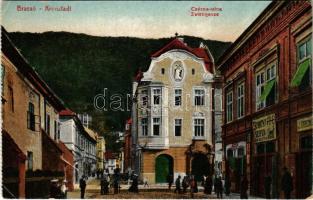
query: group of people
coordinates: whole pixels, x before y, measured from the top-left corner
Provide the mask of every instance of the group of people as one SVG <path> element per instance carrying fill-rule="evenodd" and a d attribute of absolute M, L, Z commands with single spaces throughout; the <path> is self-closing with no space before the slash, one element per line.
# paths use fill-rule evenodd
<path fill-rule="evenodd" d="M 181 177 L 180 175 L 176 178 L 175 183 L 175 188 L 174 192 L 179 194 L 188 192 L 187 191 L 187 188 L 191 187 L 190 188 L 189 192 L 190 190 L 191 197 L 193 197 L 193 194 L 198 192 L 198 190 L 197 181 L 196 181 L 194 176 L 192 175 L 188 176 L 184 176 L 184 177 L 181 181 Z M 173 175 L 171 174 L 169 174 L 167 178 L 168 186 L 168 188 L 170 191 L 173 183 Z"/>
<path fill-rule="evenodd" d="M 197 182 L 194 176 L 193 175 L 185 176 L 181 181 L 181 176 L 179 175 L 175 181 L 175 188 L 174 192 L 179 194 L 182 193 L 186 193 L 188 188 L 190 187 L 190 191 L 191 197 L 193 197 L 195 192 L 196 194 L 198 191 L 198 187 Z M 222 177 L 216 177 L 214 180 L 214 190 L 217 195 L 217 198 L 222 198 L 223 188 L 223 184 L 221 178 Z M 212 192 L 212 186 L 213 188 L 212 180 L 210 176 L 206 176 L 208 177 L 203 177 L 202 185 L 203 185 L 205 194 L 211 194 Z M 172 183 L 172 175 L 168 175 L 168 182 L 169 190 L 171 190 Z"/>
<path fill-rule="evenodd" d="M 213 185 L 214 187 L 214 191 L 218 198 L 223 198 L 224 191 L 227 197 L 230 193 L 230 188 L 231 184 L 228 176 L 225 177 L 224 184 L 221 177 L 222 176 L 216 176 L 213 183 L 211 176 L 208 176 L 203 178 L 202 184 L 204 188 L 204 194 L 211 194 Z M 175 181 L 175 188 L 174 192 L 179 194 L 187 192 L 187 188 L 191 187 L 190 188 L 190 193 L 192 198 L 198 191 L 197 181 L 193 175 L 184 176 L 182 180 L 179 174 Z M 110 186 L 114 188 L 114 194 L 119 193 L 120 187 L 120 178 L 119 171 L 115 171 L 110 185 L 110 175 L 104 176 L 101 180 L 101 195 L 108 194 Z M 284 193 L 286 199 L 290 199 L 290 195 L 293 189 L 293 182 L 292 177 L 290 173 L 285 166 L 283 169 L 284 172 L 281 181 L 281 188 Z M 51 198 L 66 198 L 67 191 L 66 182 L 65 180 L 61 185 L 58 181 L 53 180 L 51 186 Z M 247 199 L 248 197 L 247 191 L 249 183 L 246 175 L 242 175 L 240 182 L 240 199 Z M 271 177 L 268 173 L 264 179 L 265 198 L 269 199 L 271 198 L 271 187 L 272 181 Z M 131 185 L 127 191 L 132 192 L 138 193 L 138 175 L 133 173 L 130 177 L 132 181 Z M 80 180 L 81 198 L 82 200 L 84 197 L 86 186 L 86 181 L 83 175 Z M 168 188 L 170 191 L 173 184 L 173 175 L 169 174 L 167 178 Z M 144 184 L 148 185 L 145 179 Z"/>

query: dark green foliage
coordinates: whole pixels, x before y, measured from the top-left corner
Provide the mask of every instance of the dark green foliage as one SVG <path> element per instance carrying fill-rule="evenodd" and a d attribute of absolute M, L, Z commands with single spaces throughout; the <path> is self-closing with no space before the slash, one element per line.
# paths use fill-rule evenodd
<path fill-rule="evenodd" d="M 47 83 L 58 95 L 65 102 L 66 106 L 77 112 L 88 112 L 94 116 L 93 125 L 94 129 L 101 133 L 112 130 L 123 130 L 125 121 L 130 115 L 130 111 L 110 112 L 103 112 L 95 111 L 93 104 L 94 96 L 103 92 L 103 88 L 108 88 L 109 94 L 123 94 L 124 106 L 126 110 L 126 94 L 131 92 L 132 80 L 139 68 L 146 72 L 148 68 L 151 60 L 150 55 L 161 48 L 174 38 L 150 39 L 145 39 L 125 37 L 100 37 L 63 32 L 27 33 L 15 32 L 17 33 L 10 33 L 10 37 L 16 46 L 35 69 Z M 216 60 L 230 44 L 226 42 L 214 41 L 207 40 L 203 42 L 207 44 Z M 188 36 L 184 36 L 186 42 L 189 46 L 198 47 L 202 39 Z"/>

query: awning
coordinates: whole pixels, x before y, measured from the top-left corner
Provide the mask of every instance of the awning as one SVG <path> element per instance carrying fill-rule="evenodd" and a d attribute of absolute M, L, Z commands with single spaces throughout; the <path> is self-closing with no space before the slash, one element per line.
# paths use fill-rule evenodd
<path fill-rule="evenodd" d="M 296 87 L 300 85 L 305 74 L 308 70 L 311 64 L 311 59 L 307 59 L 301 63 L 298 68 L 291 82 L 290 86 L 292 87 Z"/>
<path fill-rule="evenodd" d="M 264 101 L 267 97 L 271 91 L 275 83 L 276 79 L 274 79 L 268 82 L 267 83 L 265 86 L 264 90 L 259 98 L 260 101 Z"/>

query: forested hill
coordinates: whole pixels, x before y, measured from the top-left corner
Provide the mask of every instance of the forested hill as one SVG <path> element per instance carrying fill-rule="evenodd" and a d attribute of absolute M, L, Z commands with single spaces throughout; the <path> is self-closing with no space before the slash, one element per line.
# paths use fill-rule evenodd
<path fill-rule="evenodd" d="M 126 99 L 126 94 L 131 92 L 132 78 L 140 67 L 143 71 L 147 70 L 151 60 L 150 55 L 161 48 L 174 38 L 150 39 L 146 39 L 126 37 L 99 37 L 73 33 L 63 32 L 27 33 L 13 32 L 15 33 L 8 33 L 13 42 L 29 62 L 60 98 L 64 100 L 65 104 L 70 108 L 76 112 L 89 111 L 94 117 L 94 128 L 100 131 L 110 129 L 121 130 L 125 127 L 123 124 L 130 114 L 129 112 L 95 112 L 93 105 L 93 99 L 96 94 L 103 93 L 103 89 L 107 87 L 110 94 L 123 94 Z M 192 47 L 198 47 L 201 41 L 209 47 L 216 60 L 231 43 L 207 40 L 199 38 L 187 36 L 182 36 L 187 44 Z"/>

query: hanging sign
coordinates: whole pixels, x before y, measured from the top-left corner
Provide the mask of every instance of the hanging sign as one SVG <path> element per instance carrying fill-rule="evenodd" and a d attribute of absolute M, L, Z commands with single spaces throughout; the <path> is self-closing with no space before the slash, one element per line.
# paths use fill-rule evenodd
<path fill-rule="evenodd" d="M 261 142 L 268 141 L 276 139 L 276 129 L 275 114 L 272 114 L 264 116 L 257 118 L 255 118 L 252 123 L 253 124 L 253 128 L 255 141 L 256 143 Z"/>
<path fill-rule="evenodd" d="M 313 118 L 311 115 L 310 117 L 302 118 L 298 120 L 297 121 L 297 131 L 299 132 L 309 130 L 311 130 L 313 126 Z"/>

